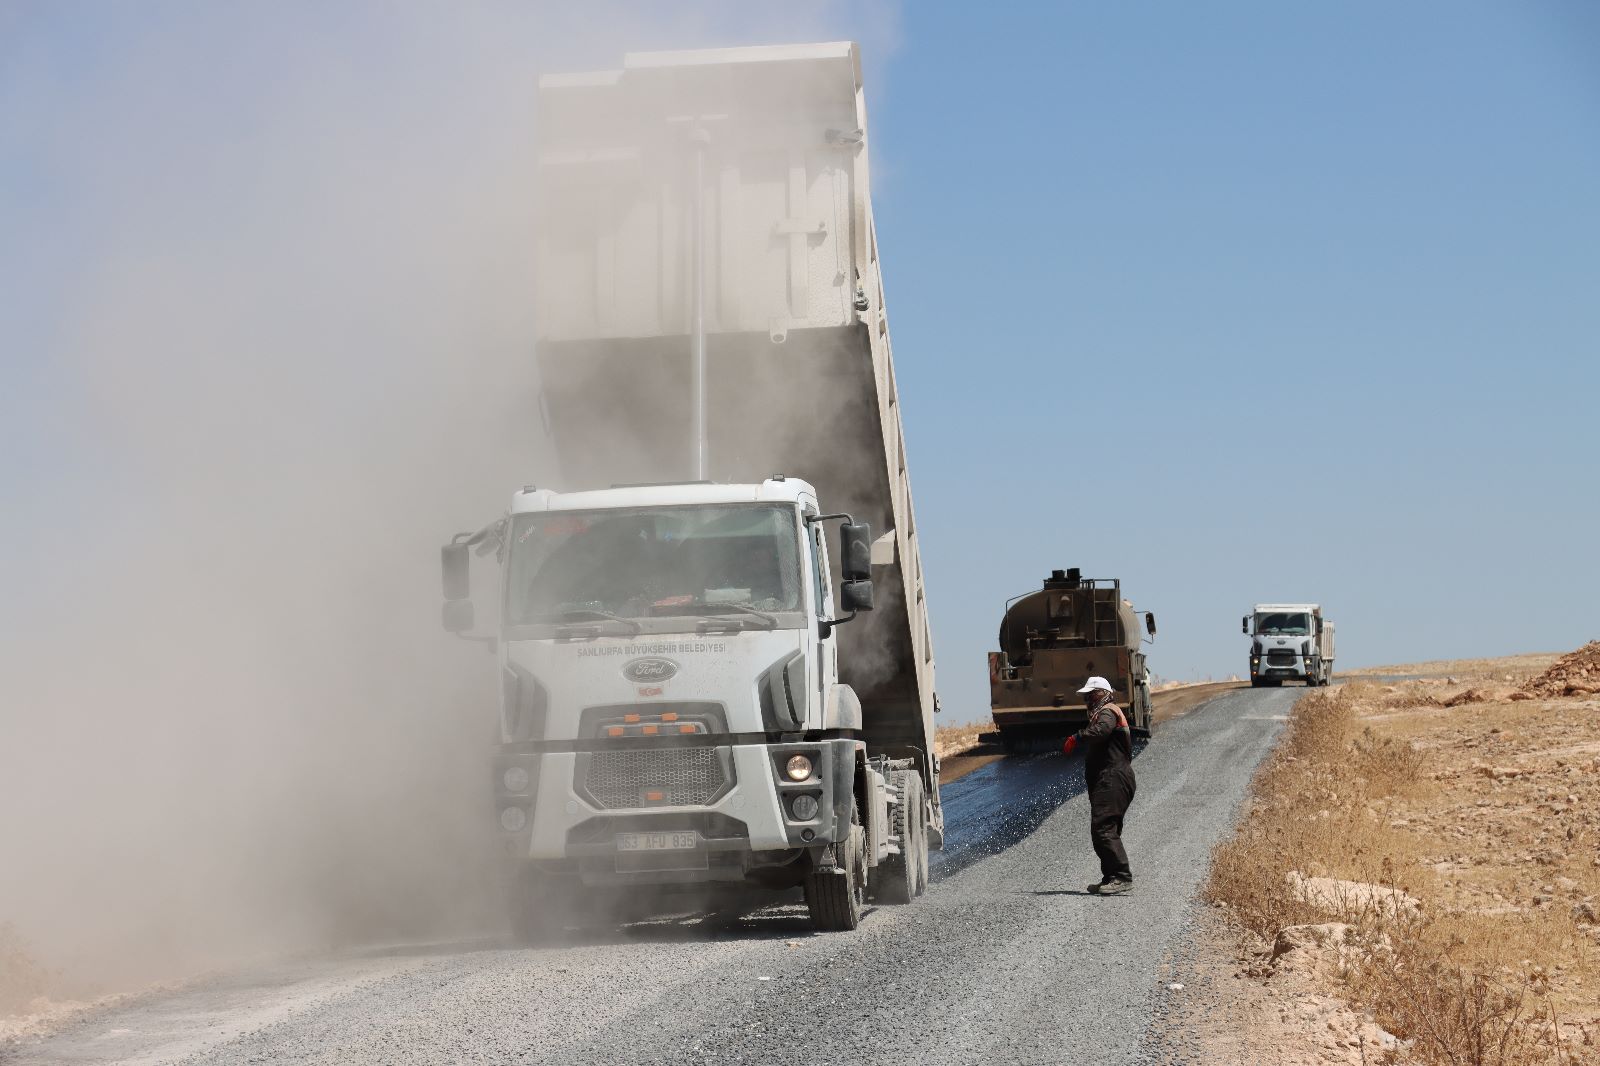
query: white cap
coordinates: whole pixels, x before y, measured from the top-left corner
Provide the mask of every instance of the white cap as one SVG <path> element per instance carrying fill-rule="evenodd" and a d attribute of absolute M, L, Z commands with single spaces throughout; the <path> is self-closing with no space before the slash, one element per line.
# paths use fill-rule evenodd
<path fill-rule="evenodd" d="M 1097 676 L 1089 677 L 1083 688 L 1077 690 L 1079 694 L 1082 694 L 1098 690 L 1111 692 L 1112 688 L 1108 681 L 1103 677 Z"/>

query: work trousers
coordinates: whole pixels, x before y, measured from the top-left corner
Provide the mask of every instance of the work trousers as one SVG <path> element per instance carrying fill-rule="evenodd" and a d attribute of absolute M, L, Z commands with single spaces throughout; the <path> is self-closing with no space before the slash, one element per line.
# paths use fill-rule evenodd
<path fill-rule="evenodd" d="M 1136 787 L 1132 772 L 1109 770 L 1100 775 L 1088 789 L 1091 817 L 1091 838 L 1096 853 L 1099 858 L 1103 877 L 1132 881 L 1128 858 L 1121 840 L 1124 816 L 1134 797 Z"/>

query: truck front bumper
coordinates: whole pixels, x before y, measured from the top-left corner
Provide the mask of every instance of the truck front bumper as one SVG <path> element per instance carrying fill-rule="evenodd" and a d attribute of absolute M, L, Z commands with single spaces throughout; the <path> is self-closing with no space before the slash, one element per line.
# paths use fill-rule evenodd
<path fill-rule="evenodd" d="M 1297 651 L 1289 654 L 1269 652 L 1259 657 L 1251 655 L 1251 679 L 1303 679 L 1309 676 L 1311 664 L 1307 657 Z"/>
<path fill-rule="evenodd" d="M 552 873 L 580 874 L 585 884 L 690 883 L 749 880 L 755 870 L 791 865 L 838 838 L 841 807 L 847 833 L 849 802 L 853 789 L 856 741 L 847 740 L 729 745 L 712 748 L 675 746 L 610 748 L 587 752 L 504 753 L 496 761 L 496 801 L 506 858 L 533 862 Z M 624 835 L 661 833 L 680 846 L 693 833 L 694 845 L 626 852 L 620 847 Z M 791 781 L 783 769 L 796 753 L 811 759 L 813 773 L 803 781 Z"/>

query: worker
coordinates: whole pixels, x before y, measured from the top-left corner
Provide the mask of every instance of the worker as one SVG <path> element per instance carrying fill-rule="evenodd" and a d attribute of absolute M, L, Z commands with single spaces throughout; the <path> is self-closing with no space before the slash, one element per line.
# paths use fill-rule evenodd
<path fill-rule="evenodd" d="M 1063 753 L 1070 756 L 1080 745 L 1084 750 L 1084 771 L 1091 812 L 1090 836 L 1101 865 L 1102 881 L 1088 886 L 1088 893 L 1099 895 L 1123 894 L 1132 891 L 1132 875 L 1121 837 L 1124 817 L 1137 789 L 1132 766 L 1132 743 L 1130 727 L 1121 709 L 1114 704 L 1112 688 L 1104 677 L 1094 676 L 1078 691 L 1087 700 L 1088 724 L 1064 742 Z"/>

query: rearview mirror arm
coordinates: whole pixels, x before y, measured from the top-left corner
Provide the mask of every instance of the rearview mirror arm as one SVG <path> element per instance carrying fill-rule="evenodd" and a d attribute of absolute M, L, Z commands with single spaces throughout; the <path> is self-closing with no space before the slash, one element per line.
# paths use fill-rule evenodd
<path fill-rule="evenodd" d="M 842 617 L 831 619 L 823 619 L 818 621 L 819 631 L 819 637 L 825 639 L 829 636 L 834 628 L 854 620 L 860 612 L 852 611 L 851 613 Z"/>

